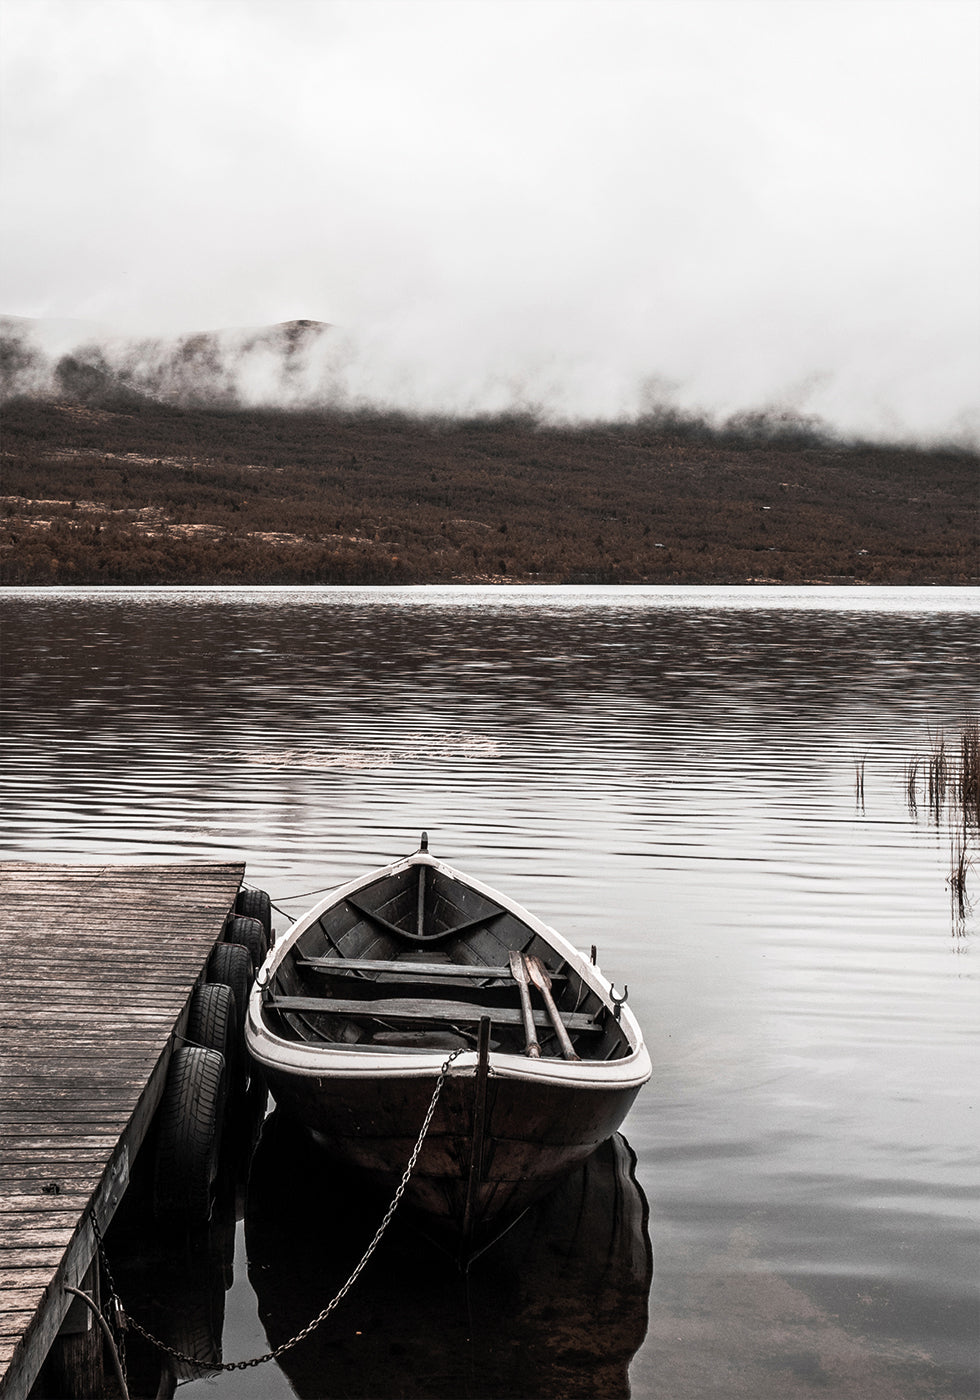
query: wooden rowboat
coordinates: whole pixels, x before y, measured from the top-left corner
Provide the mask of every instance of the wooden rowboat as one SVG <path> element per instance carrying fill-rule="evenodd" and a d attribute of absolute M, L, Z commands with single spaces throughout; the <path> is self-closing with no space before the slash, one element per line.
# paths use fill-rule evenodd
<path fill-rule="evenodd" d="M 432 857 L 424 834 L 419 852 L 335 889 L 275 943 L 251 991 L 245 1041 L 279 1106 L 314 1132 L 330 1157 L 393 1193 L 412 1154 L 441 1072 L 446 1071 L 441 1093 L 404 1199 L 461 1239 L 467 1253 L 504 1228 L 617 1130 L 652 1069 L 639 1026 L 597 966 L 552 929 L 512 900 Z"/>

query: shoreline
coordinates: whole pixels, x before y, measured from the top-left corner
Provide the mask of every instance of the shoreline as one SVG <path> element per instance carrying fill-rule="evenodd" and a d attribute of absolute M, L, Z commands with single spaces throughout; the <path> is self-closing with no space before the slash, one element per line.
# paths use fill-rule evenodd
<path fill-rule="evenodd" d="M 661 422 L 551 429 L 511 419 L 435 422 L 387 417 L 181 410 L 155 403 L 127 413 L 21 400 L 4 405 L 3 493 L 0 497 L 0 583 L 11 585 L 196 585 L 803 586 L 971 586 L 980 580 L 980 521 L 976 493 L 980 457 L 962 450 L 852 445 L 829 448 L 801 438 L 698 436 Z"/>

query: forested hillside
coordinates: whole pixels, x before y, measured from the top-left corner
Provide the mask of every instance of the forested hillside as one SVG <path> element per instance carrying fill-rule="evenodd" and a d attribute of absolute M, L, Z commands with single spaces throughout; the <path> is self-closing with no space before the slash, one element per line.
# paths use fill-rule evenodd
<path fill-rule="evenodd" d="M 793 425 L 748 420 L 716 430 L 693 421 L 661 417 L 619 426 L 545 427 L 526 417 L 428 420 L 392 415 L 197 409 L 168 406 L 135 397 L 101 404 L 12 399 L 3 411 L 0 576 L 5 583 L 394 583 L 480 580 L 621 583 L 845 580 L 886 583 L 978 582 L 977 456 L 967 451 L 836 445 Z"/>

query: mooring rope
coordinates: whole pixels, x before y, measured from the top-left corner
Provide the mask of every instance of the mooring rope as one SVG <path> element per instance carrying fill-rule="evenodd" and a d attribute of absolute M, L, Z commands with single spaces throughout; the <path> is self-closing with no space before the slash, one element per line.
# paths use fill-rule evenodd
<path fill-rule="evenodd" d="M 275 1360 L 314 1332 L 340 1304 L 354 1285 L 380 1243 L 403 1196 L 416 1165 L 452 1063 L 464 1050 L 456 1049 L 450 1053 L 442 1066 L 416 1142 L 398 1186 L 383 1218 L 360 1260 L 344 1284 L 326 1307 L 294 1336 L 271 1351 L 254 1358 L 235 1362 L 215 1362 L 203 1361 L 170 1346 L 152 1334 L 123 1310 L 104 1251 L 102 1237 L 93 1213 L 92 1220 L 99 1251 L 111 1292 L 110 1302 L 123 1318 L 122 1327 L 130 1327 L 157 1348 L 176 1360 L 209 1372 L 245 1370 Z"/>
<path fill-rule="evenodd" d="M 64 1290 L 82 1300 L 94 1314 L 108 1344 L 121 1393 L 122 1400 L 130 1400 L 124 1363 L 124 1356 L 117 1347 L 111 1327 L 93 1297 L 76 1287 L 66 1285 Z"/>
<path fill-rule="evenodd" d="M 279 903 L 299 899 L 310 898 L 316 895 L 329 893 L 340 888 L 344 882 L 339 882 L 334 885 L 296 894 L 278 895 L 273 899 L 269 900 L 274 908 L 278 908 Z M 278 912 L 286 912 L 281 910 Z"/>

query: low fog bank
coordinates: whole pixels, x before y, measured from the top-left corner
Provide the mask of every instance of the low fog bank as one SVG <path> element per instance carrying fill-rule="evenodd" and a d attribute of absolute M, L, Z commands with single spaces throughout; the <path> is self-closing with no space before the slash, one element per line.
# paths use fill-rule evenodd
<path fill-rule="evenodd" d="M 95 323 L 0 316 L 0 396 L 131 407 L 147 400 L 186 408 L 388 412 L 420 417 L 466 418 L 517 414 L 544 426 L 651 420 L 676 433 L 758 439 L 974 449 L 980 446 L 980 407 L 955 393 L 938 413 L 920 385 L 921 401 L 897 384 L 892 392 L 872 378 L 820 372 L 801 376 L 775 393 L 740 397 L 734 384 L 699 385 L 643 372 L 599 346 L 528 355 L 461 337 L 456 345 L 404 332 L 359 334 L 318 321 L 298 319 L 267 326 L 152 335 L 121 334 Z"/>

